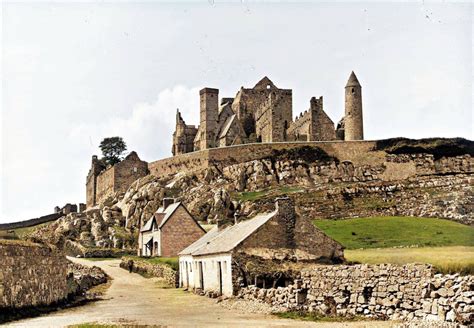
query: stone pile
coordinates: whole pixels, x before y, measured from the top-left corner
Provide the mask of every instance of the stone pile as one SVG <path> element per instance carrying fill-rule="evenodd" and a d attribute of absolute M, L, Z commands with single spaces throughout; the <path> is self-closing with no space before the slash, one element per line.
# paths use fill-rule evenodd
<path fill-rule="evenodd" d="M 107 276 L 103 270 L 95 266 L 91 267 L 86 266 L 76 263 L 70 262 L 68 265 L 68 295 L 73 296 L 80 295 L 84 295 L 87 291 L 93 287 L 107 282 Z"/>
<path fill-rule="evenodd" d="M 426 320 L 456 322 L 462 324 L 469 324 L 474 322 L 474 276 L 446 275 L 434 274 L 430 266 L 413 264 L 401 266 L 386 264 L 378 265 L 360 265 L 316 266 L 301 271 L 301 279 L 295 280 L 293 284 L 284 287 L 265 289 L 252 286 L 246 287 L 240 290 L 239 297 L 246 299 L 263 301 L 276 307 L 284 306 L 288 309 L 314 311 L 327 315 L 357 315 L 396 320 Z"/>

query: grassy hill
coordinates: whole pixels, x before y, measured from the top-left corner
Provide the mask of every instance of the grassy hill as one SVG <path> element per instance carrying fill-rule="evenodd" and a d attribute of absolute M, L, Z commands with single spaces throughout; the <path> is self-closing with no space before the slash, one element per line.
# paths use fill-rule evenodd
<path fill-rule="evenodd" d="M 441 273 L 451 273 L 474 274 L 474 227 L 468 226 L 442 219 L 405 217 L 373 217 L 342 220 L 315 220 L 314 224 L 346 247 L 345 254 L 346 259 L 354 262 L 374 264 L 379 263 L 387 263 L 402 264 L 415 262 L 432 264 Z"/>
<path fill-rule="evenodd" d="M 409 246 L 474 246 L 474 227 L 461 224 L 447 220 L 431 218 L 405 217 L 372 217 L 370 218 L 361 218 L 341 220 L 315 220 L 314 224 L 330 236 L 341 243 L 348 249 L 371 248 L 379 248 Z"/>

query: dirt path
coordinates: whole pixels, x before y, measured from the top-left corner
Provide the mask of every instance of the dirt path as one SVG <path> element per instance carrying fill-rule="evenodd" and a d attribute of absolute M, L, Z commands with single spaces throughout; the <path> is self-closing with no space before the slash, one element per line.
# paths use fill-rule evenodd
<path fill-rule="evenodd" d="M 5 325 L 9 327 L 63 327 L 69 325 L 90 322 L 135 324 L 178 327 L 390 327 L 390 322 L 319 323 L 315 323 L 293 320 L 279 319 L 269 315 L 242 313 L 224 308 L 211 299 L 199 296 L 173 288 L 167 289 L 159 288 L 155 279 L 147 279 L 137 274 L 131 274 L 119 267 L 119 260 L 112 260 L 93 262 L 85 260 L 73 259 L 75 261 L 85 265 L 95 265 L 100 267 L 114 280 L 104 296 L 103 300 L 80 307 L 59 311 L 40 317 L 18 321 Z"/>

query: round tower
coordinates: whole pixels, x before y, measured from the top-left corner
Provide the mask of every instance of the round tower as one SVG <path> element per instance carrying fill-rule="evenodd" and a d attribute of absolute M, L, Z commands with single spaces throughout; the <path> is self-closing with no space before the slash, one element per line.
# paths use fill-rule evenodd
<path fill-rule="evenodd" d="M 361 86 L 354 72 L 352 72 L 347 83 L 345 87 L 345 102 L 344 133 L 344 140 L 363 140 L 363 125 L 362 102 Z"/>

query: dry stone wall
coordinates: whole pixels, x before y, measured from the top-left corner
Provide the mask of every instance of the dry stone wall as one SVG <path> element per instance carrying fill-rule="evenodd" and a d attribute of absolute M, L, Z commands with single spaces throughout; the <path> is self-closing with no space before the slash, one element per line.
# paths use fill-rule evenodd
<path fill-rule="evenodd" d="M 19 308 L 53 304 L 65 300 L 68 295 L 67 273 L 68 267 L 68 262 L 62 253 L 45 246 L 30 243 L 7 241 L 0 241 L 0 313 L 2 309 L 15 308 Z"/>
<path fill-rule="evenodd" d="M 463 324 L 474 323 L 474 275 L 467 276 L 434 274 L 430 266 L 426 265 L 409 264 L 402 266 L 387 264 L 378 265 L 355 265 L 319 266 L 303 269 L 300 275 L 300 279 L 296 279 L 293 284 L 286 287 L 264 289 L 253 286 L 242 288 L 239 293 L 239 297 L 268 303 L 276 308 L 285 307 L 289 309 L 313 311 L 328 315 L 360 315 L 385 319 L 404 320 L 418 319 L 455 322 Z"/>
<path fill-rule="evenodd" d="M 130 261 L 133 261 L 132 271 L 138 273 L 144 274 L 155 277 L 163 278 L 165 282 L 169 285 L 174 287 L 178 287 L 179 275 L 177 270 L 175 270 L 170 266 L 165 264 L 155 263 L 151 263 L 143 259 L 135 257 L 128 257 L 126 256 L 121 259 L 120 267 L 126 270 L 130 270 L 128 266 Z"/>

